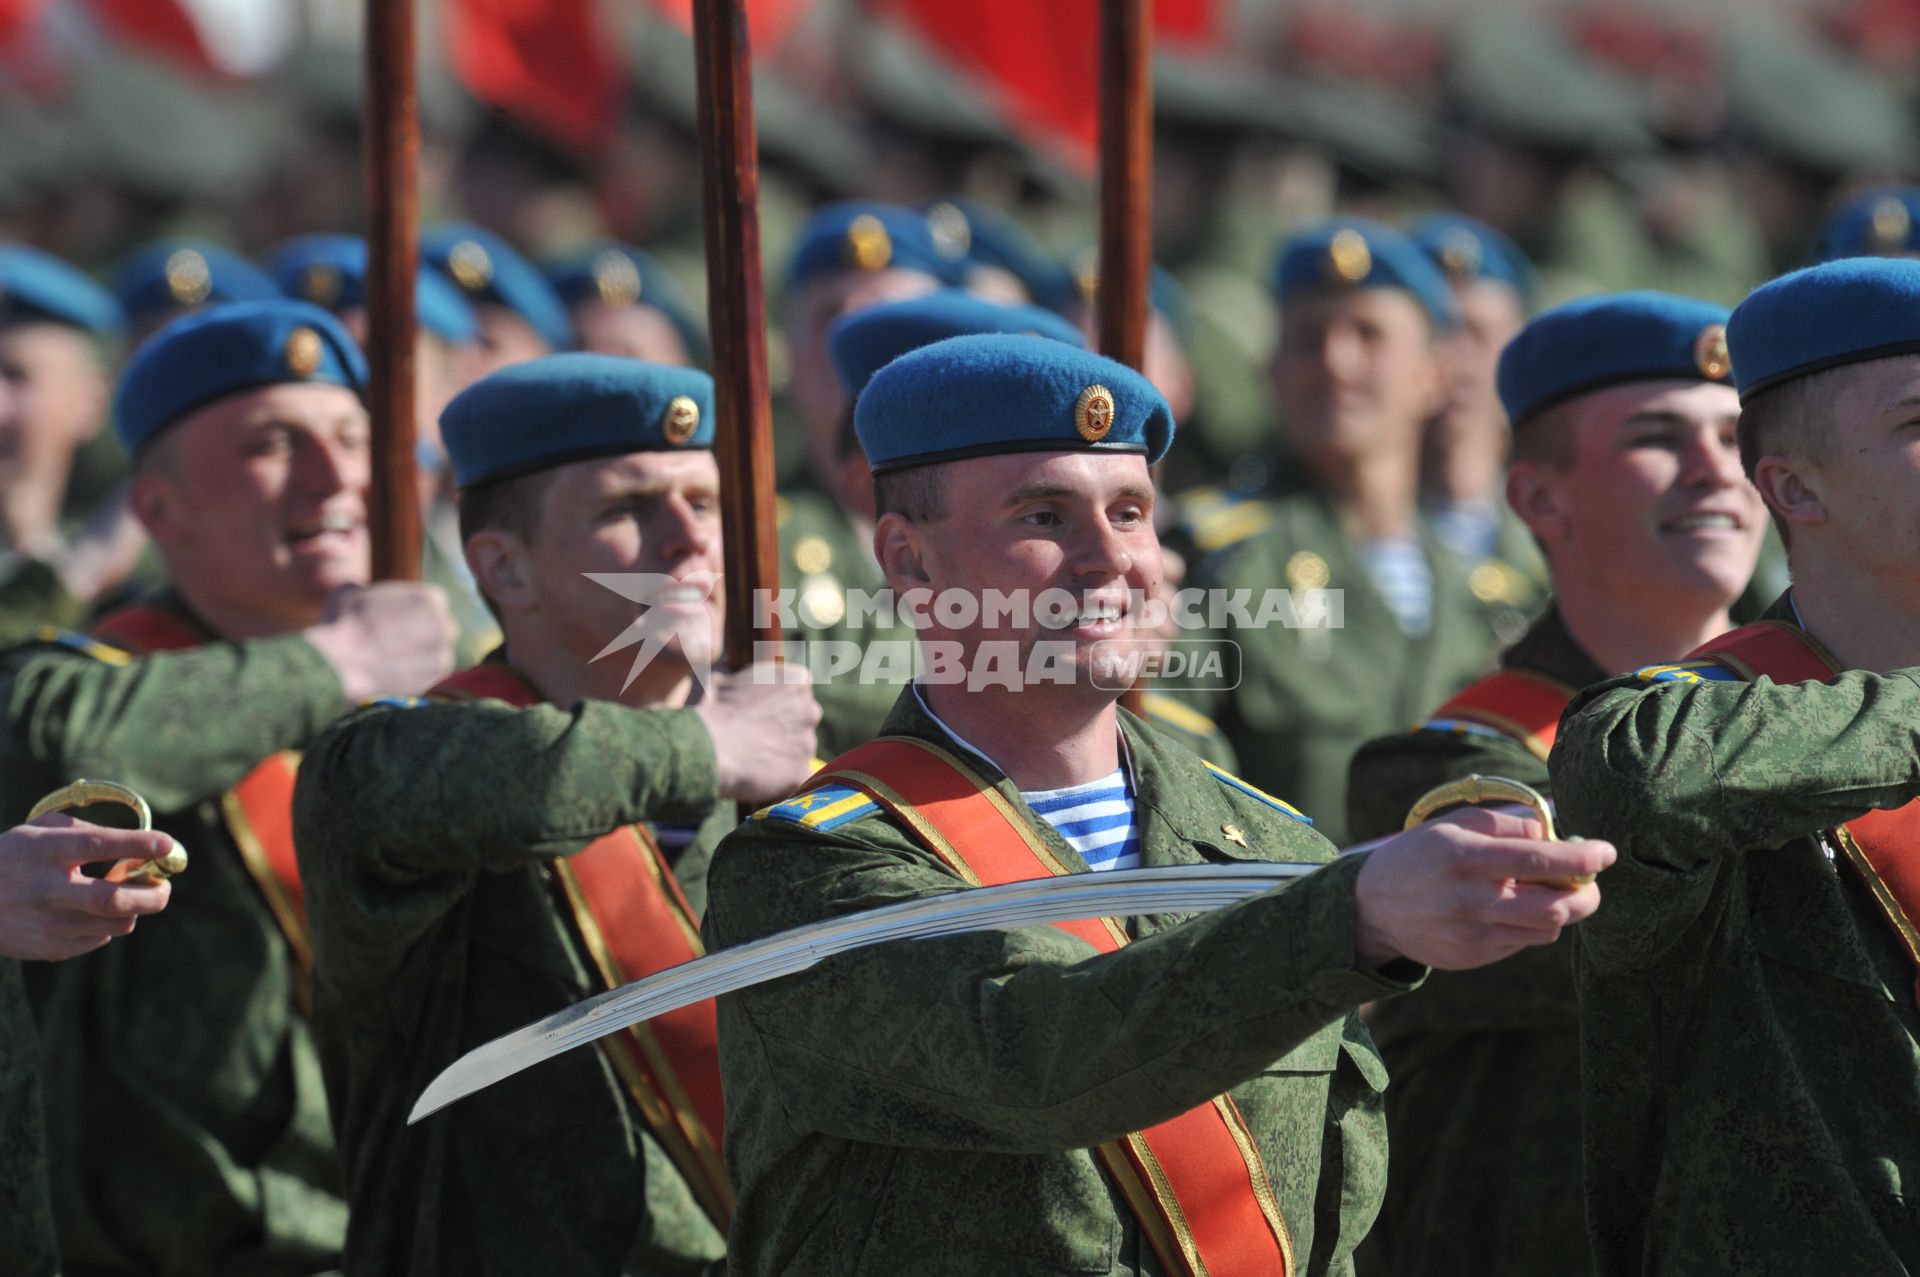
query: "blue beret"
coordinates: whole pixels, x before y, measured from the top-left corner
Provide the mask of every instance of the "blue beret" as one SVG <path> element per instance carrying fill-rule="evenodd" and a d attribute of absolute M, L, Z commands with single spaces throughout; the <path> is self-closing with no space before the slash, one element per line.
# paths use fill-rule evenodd
<path fill-rule="evenodd" d="M 545 278 L 529 261 L 498 236 L 473 225 L 449 224 L 430 229 L 421 235 L 420 258 L 455 284 L 473 305 L 489 303 L 506 307 L 524 319 L 553 351 L 563 351 L 574 345 L 574 335 L 566 309 Z"/>
<path fill-rule="evenodd" d="M 1026 334 L 1049 338 L 1084 350 L 1087 344 L 1079 329 L 1055 313 L 1036 306 L 1002 306 L 954 289 L 856 311 L 837 320 L 828 333 L 830 354 L 843 387 L 856 396 L 880 368 L 909 351 L 952 337 L 976 334 Z"/>
<path fill-rule="evenodd" d="M 1060 342 L 1022 335 L 993 334 L 955 337 L 916 349 L 892 361 L 873 377 L 857 401 L 855 420 L 858 437 L 874 473 L 974 456 L 1030 451 L 1092 450 L 1144 454 L 1149 464 L 1159 461 L 1171 445 L 1175 427 L 1168 403 L 1144 377 L 1122 364 Z"/>
<path fill-rule="evenodd" d="M 940 252 L 927 217 L 910 209 L 878 202 L 848 201 L 826 205 L 813 213 L 802 226 L 788 270 L 786 287 L 790 291 L 819 276 L 846 271 L 876 271 L 891 268 L 921 271 L 950 286 L 962 283 L 963 261 Z"/>
<path fill-rule="evenodd" d="M 113 295 L 87 275 L 55 256 L 24 245 L 0 243 L 0 325 L 23 322 L 50 321 L 77 327 L 102 338 L 116 338 L 124 331 L 124 315 Z"/>
<path fill-rule="evenodd" d="M 704 365 L 709 359 L 709 342 L 703 325 L 696 319 L 693 306 L 676 279 L 654 256 L 623 244 L 603 242 L 547 263 L 547 278 L 565 305 L 570 307 L 584 301 L 597 300 L 611 306 L 644 304 L 659 310 L 679 333 L 692 359 Z"/>
<path fill-rule="evenodd" d="M 137 326 L 153 318 L 184 308 L 230 302 L 270 301 L 284 296 L 271 277 L 244 257 L 218 245 L 197 241 L 171 240 L 149 244 L 124 257 L 114 271 L 113 288 L 129 322 Z"/>
<path fill-rule="evenodd" d="M 1531 261 L 1513 241 L 1486 223 L 1459 214 L 1432 214 L 1415 222 L 1407 234 L 1451 282 L 1459 283 L 1486 278 L 1506 285 L 1528 304 L 1534 298 L 1537 280 Z"/>
<path fill-rule="evenodd" d="M 1516 426 L 1545 409 L 1573 397 L 1611 384 L 1672 378 L 1731 383 L 1732 371 L 1728 355 L 1728 309 L 1714 303 L 1651 291 L 1632 291 L 1587 297 L 1552 308 L 1530 321 L 1501 352 L 1497 373 L 1498 391 L 1510 421 Z"/>
<path fill-rule="evenodd" d="M 1304 293 L 1355 288 L 1397 288 L 1408 292 L 1423 306 L 1437 327 L 1450 328 L 1456 320 L 1454 302 L 1445 278 L 1415 243 L 1397 230 L 1366 219 L 1349 217 L 1324 220 L 1286 238 L 1280 247 L 1273 275 L 1273 290 L 1283 303 L 1289 298 Z"/>
<path fill-rule="evenodd" d="M 308 303 L 281 298 L 273 301 L 227 303 L 206 308 L 165 325 L 136 355 L 121 377 L 113 406 L 116 431 L 129 451 L 135 453 L 168 425 L 205 404 L 234 393 L 276 384 L 317 382 L 341 385 L 365 398 L 369 374 L 361 351 L 333 315 Z"/>
<path fill-rule="evenodd" d="M 1867 192 L 1846 203 L 1826 221 L 1815 244 L 1814 261 L 1823 262 L 1857 256 L 1898 256 L 1920 254 L 1920 187 L 1890 187 Z"/>
<path fill-rule="evenodd" d="M 334 312 L 365 306 L 369 256 L 366 242 L 358 236 L 320 233 L 288 241 L 273 252 L 266 265 L 285 295 L 305 300 Z M 417 323 L 448 344 L 463 345 L 478 341 L 480 329 L 472 308 L 458 290 L 438 273 L 424 266 L 419 269 L 415 299 Z"/>
<path fill-rule="evenodd" d="M 959 260 L 964 267 L 989 266 L 1009 272 L 1023 284 L 1031 301 L 1042 304 L 1066 292 L 1068 272 L 1012 216 L 970 199 L 954 196 L 926 206 L 923 210 L 933 232 L 936 247 L 951 260 Z"/>
<path fill-rule="evenodd" d="M 1757 288 L 1734 311 L 1728 325 L 1728 340 L 1736 360 L 1736 382 L 1743 402 L 1759 391 L 1791 379 L 1841 365 L 1920 352 L 1920 259 L 1861 257 L 1838 260 L 1789 274 Z"/>
<path fill-rule="evenodd" d="M 595 353 L 566 353 L 502 368 L 465 389 L 448 404 L 441 417 L 442 433 L 457 484 L 461 489 L 592 458 L 646 451 L 711 448 L 714 438 L 713 380 L 706 372 Z"/>

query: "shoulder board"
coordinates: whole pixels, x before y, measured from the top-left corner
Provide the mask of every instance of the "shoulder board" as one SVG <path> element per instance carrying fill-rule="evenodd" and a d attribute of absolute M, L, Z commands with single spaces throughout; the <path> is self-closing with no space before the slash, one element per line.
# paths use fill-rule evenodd
<path fill-rule="evenodd" d="M 1309 825 L 1313 823 L 1311 819 L 1291 805 L 1247 783 L 1209 762 L 1203 764 L 1221 783 L 1271 806 L 1299 822 Z"/>
<path fill-rule="evenodd" d="M 58 646 L 81 654 L 104 663 L 123 666 L 131 663 L 135 658 L 133 654 L 78 632 L 50 627 L 40 627 L 35 636 L 37 642 Z"/>
<path fill-rule="evenodd" d="M 1268 527 L 1272 521 L 1272 511 L 1265 501 L 1249 497 L 1231 498 L 1195 513 L 1188 520 L 1189 533 L 1197 549 L 1209 552 L 1229 547 L 1247 539 Z"/>
<path fill-rule="evenodd" d="M 386 695 L 373 697 L 362 701 L 359 708 L 381 707 L 385 708 L 406 709 L 415 708 L 432 703 L 428 698 L 421 696 L 402 696 Z"/>
<path fill-rule="evenodd" d="M 1196 735 L 1211 736 L 1217 732 L 1217 726 L 1213 720 L 1185 703 L 1161 693 L 1148 692 L 1144 698 L 1144 706 L 1150 719 L 1160 720 L 1175 727 Z"/>
<path fill-rule="evenodd" d="M 764 809 L 750 817 L 751 822 L 778 820 L 821 832 L 829 831 L 877 811 L 877 804 L 863 792 L 849 786 L 826 784 Z"/>
<path fill-rule="evenodd" d="M 1634 676 L 1644 682 L 1672 682 L 1699 683 L 1704 681 L 1723 682 L 1742 682 L 1741 678 L 1714 660 L 1691 660 L 1676 663 L 1648 666 L 1636 671 Z"/>
<path fill-rule="evenodd" d="M 1487 725 L 1462 719 L 1446 718 L 1433 718 L 1415 725 L 1413 730 L 1447 732 L 1458 735 L 1474 735 L 1510 741 L 1514 739 L 1506 733 Z"/>

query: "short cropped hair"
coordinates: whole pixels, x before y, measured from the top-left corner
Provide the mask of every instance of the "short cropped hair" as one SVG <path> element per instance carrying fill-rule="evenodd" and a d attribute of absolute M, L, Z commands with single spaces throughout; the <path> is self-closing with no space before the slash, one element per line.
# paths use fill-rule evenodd
<path fill-rule="evenodd" d="M 890 471 L 874 476 L 875 503 L 878 514 L 896 513 L 914 523 L 938 522 L 946 516 L 943 486 L 938 481 L 936 463 Z"/>

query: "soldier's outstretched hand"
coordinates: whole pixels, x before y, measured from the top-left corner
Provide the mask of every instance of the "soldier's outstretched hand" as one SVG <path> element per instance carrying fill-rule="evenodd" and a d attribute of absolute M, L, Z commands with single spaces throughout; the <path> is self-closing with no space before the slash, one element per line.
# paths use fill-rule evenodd
<path fill-rule="evenodd" d="M 1467 809 L 1412 829 L 1372 851 L 1356 885 L 1356 948 L 1361 961 L 1376 967 L 1401 956 L 1438 969 L 1461 970 L 1493 963 L 1526 947 L 1554 943 L 1564 927 L 1594 913 L 1601 897 L 1595 883 L 1571 888 L 1550 883 L 1594 875 L 1614 862 L 1614 847 L 1603 841 L 1548 842 L 1536 820 L 1483 809 Z"/>
<path fill-rule="evenodd" d="M 114 883 L 87 877 L 81 867 L 98 862 L 143 861 L 166 856 L 173 841 L 161 832 L 110 829 L 55 814 L 0 833 L 0 956 L 28 960 L 59 960 L 85 953 L 132 932 L 139 917 L 160 912 L 169 901 L 171 888 L 167 881 Z"/>
<path fill-rule="evenodd" d="M 375 696 L 416 694 L 433 685 L 452 670 L 458 630 L 443 591 L 436 585 L 412 582 L 382 582 L 367 586 L 345 586 L 331 594 L 323 621 L 305 631 L 306 637 L 335 670 L 350 701 L 356 703 Z"/>
<path fill-rule="evenodd" d="M 707 695 L 692 707 L 702 716 L 713 739 L 721 794 L 753 807 L 785 797 L 812 773 L 821 710 L 812 693 L 807 669 L 799 665 L 759 663 L 733 673 L 713 672 Z"/>

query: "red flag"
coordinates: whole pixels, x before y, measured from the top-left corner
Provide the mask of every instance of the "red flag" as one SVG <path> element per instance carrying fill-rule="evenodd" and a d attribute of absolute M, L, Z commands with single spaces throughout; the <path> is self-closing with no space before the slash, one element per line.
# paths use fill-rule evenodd
<path fill-rule="evenodd" d="M 11 51 L 16 43 L 25 36 L 46 6 L 47 0 L 0 0 L 0 53 Z"/>
<path fill-rule="evenodd" d="M 974 0 L 964 4 L 946 0 L 868 0 L 873 9 L 894 15 L 992 94 L 1013 121 L 1062 147 L 1082 168 L 1091 169 L 1098 142 L 1100 73 L 1099 62 L 1099 0 Z M 1217 41 L 1217 0 L 1158 0 L 1154 22 L 1156 33 L 1185 47 Z"/>
<path fill-rule="evenodd" d="M 119 40 L 183 64 L 196 71 L 219 74 L 218 65 L 208 52 L 194 18 L 175 0 L 88 0 L 100 24 Z"/>
<path fill-rule="evenodd" d="M 750 46 L 756 59 L 772 53 L 780 47 L 800 20 L 806 16 L 811 0 L 748 0 L 747 11 Z M 692 0 L 649 0 L 657 13 L 688 34 L 692 33 Z"/>
<path fill-rule="evenodd" d="M 445 0 L 447 36 L 455 72 L 479 100 L 521 117 L 561 143 L 591 151 L 606 141 L 617 121 L 621 83 L 620 69 L 608 54 L 610 42 L 595 20 L 593 0 Z"/>

